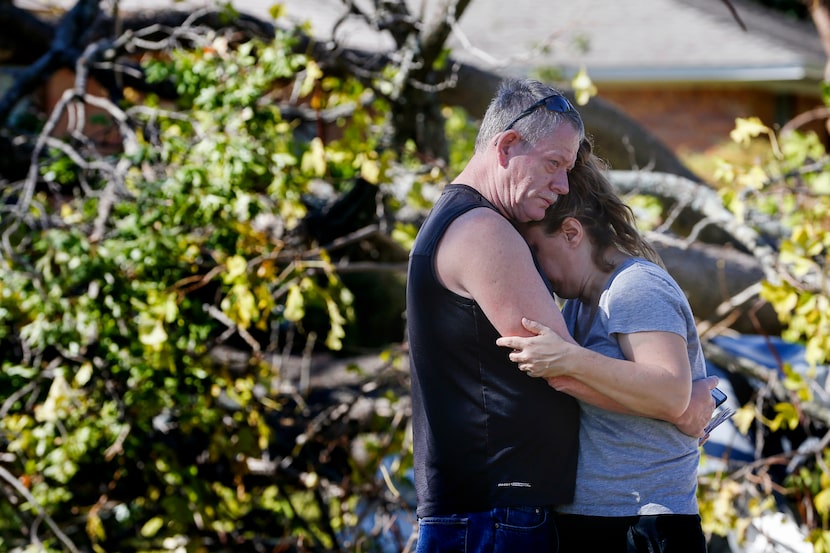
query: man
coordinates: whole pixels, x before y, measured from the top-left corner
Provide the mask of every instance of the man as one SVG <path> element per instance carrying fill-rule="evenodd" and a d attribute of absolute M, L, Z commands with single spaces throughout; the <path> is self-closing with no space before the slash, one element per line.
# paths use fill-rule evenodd
<path fill-rule="evenodd" d="M 542 380 L 524 376 L 494 342 L 501 335 L 529 335 L 521 324 L 522 316 L 536 320 L 568 337 L 560 312 L 538 271 L 529 248 L 512 223 L 542 219 L 547 207 L 568 191 L 567 171 L 573 166 L 585 130 L 580 115 L 562 95 L 537 81 L 504 81 L 484 116 L 473 156 L 458 177 L 448 185 L 419 232 L 411 254 L 407 290 L 407 308 L 412 380 L 415 475 L 420 523 L 418 551 L 492 551 L 494 546 L 509 551 L 554 551 L 555 538 L 548 506 L 572 500 L 577 459 L 578 409 L 574 399 L 552 389 Z"/>
<path fill-rule="evenodd" d="M 530 336 L 521 319 L 532 319 L 573 345 L 558 307 L 542 277 L 529 248 L 513 224 L 541 220 L 559 195 L 568 193 L 568 172 L 574 165 L 585 131 L 580 115 L 560 93 L 534 80 L 508 80 L 503 83 L 484 116 L 472 159 L 453 182 L 447 186 L 421 228 L 410 255 L 407 291 L 407 308 L 412 386 L 415 477 L 419 523 L 418 553 L 437 552 L 519 551 L 526 553 L 555 551 L 557 540 L 550 508 L 572 501 L 576 475 L 579 417 L 576 399 L 550 388 L 542 378 L 527 378 L 508 357 L 510 350 L 496 345 L 500 336 Z M 667 419 L 692 436 L 702 430 L 714 406 L 708 392 L 718 380 L 698 381 L 684 415 L 664 416 L 650 404 L 654 400 L 621 374 L 618 363 L 583 348 L 571 349 L 567 369 L 592 374 L 596 382 L 565 381 L 569 393 L 598 406 Z"/>

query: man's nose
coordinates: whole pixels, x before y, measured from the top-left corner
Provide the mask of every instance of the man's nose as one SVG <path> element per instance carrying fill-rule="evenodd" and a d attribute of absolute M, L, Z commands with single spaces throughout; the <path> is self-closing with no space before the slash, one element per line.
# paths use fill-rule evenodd
<path fill-rule="evenodd" d="M 551 189 L 556 193 L 562 195 L 569 193 L 569 185 L 567 173 L 563 171 L 562 173 L 558 175 L 553 179 Z"/>

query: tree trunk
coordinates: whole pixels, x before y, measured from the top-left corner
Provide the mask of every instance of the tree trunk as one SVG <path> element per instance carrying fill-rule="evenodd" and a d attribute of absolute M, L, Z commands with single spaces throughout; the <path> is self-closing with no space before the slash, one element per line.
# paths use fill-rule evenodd
<path fill-rule="evenodd" d="M 715 333 L 727 328 L 743 333 L 752 334 L 780 335 L 781 325 L 773 308 L 758 298 L 757 289 L 765 274 L 756 258 L 731 247 L 706 244 L 695 242 L 688 244 L 681 240 L 662 233 L 646 233 L 649 240 L 660 255 L 667 269 L 688 297 L 695 317 L 701 321 L 699 328 L 702 334 Z"/>

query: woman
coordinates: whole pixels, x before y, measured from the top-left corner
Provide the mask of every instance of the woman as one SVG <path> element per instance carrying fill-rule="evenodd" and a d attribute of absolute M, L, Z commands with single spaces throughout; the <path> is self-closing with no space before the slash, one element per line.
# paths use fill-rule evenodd
<path fill-rule="evenodd" d="M 661 265 L 658 255 L 637 231 L 631 210 L 615 195 L 605 175 L 605 167 L 592 153 L 588 141 L 582 143 L 576 165 L 569 176 L 570 192 L 548 208 L 544 219 L 521 228 L 557 295 L 567 300 L 562 310 L 569 330 L 580 346 L 612 358 L 631 361 L 626 364 L 608 364 L 590 371 L 571 361 L 582 347 L 569 345 L 544 326 L 529 320 L 525 326 L 537 336 L 500 338 L 497 344 L 514 349 L 510 356 L 528 375 L 546 378 L 553 387 L 578 397 L 582 411 L 577 485 L 574 503 L 558 508 L 557 525 L 560 536 L 560 553 L 591 551 L 616 552 L 706 552 L 706 542 L 700 523 L 696 492 L 699 457 L 698 437 L 681 432 L 667 417 L 637 415 L 647 411 L 632 393 L 618 392 L 636 383 L 644 390 L 659 392 L 683 412 L 691 394 L 692 381 L 706 377 L 704 359 L 691 309 L 681 289 Z M 598 394 L 618 401 L 613 411 L 597 407 L 593 398 Z"/>

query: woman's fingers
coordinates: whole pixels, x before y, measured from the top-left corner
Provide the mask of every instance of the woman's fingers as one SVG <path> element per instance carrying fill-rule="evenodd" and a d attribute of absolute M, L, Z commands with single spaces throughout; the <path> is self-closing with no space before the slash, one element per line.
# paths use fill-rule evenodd
<path fill-rule="evenodd" d="M 514 337 L 510 336 L 504 336 L 497 338 L 496 343 L 498 346 L 512 348 L 514 347 Z"/>
<path fill-rule="evenodd" d="M 497 338 L 496 343 L 499 346 L 510 348 L 516 350 L 520 350 L 525 347 L 524 338 L 517 336 L 505 336 Z"/>
<path fill-rule="evenodd" d="M 538 335 L 550 330 L 549 328 L 538 322 L 527 318 L 522 318 L 522 324 L 524 328 L 533 333 Z"/>

